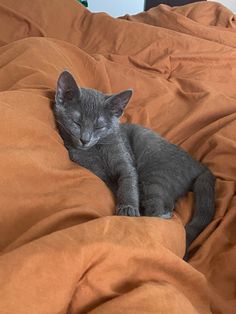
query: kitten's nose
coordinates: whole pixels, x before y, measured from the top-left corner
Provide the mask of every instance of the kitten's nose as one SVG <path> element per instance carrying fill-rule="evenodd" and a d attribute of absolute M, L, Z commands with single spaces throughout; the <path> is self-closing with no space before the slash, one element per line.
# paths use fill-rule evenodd
<path fill-rule="evenodd" d="M 90 140 L 85 139 L 81 138 L 80 139 L 80 140 L 82 144 L 83 145 L 84 145 L 88 144 Z"/>
<path fill-rule="evenodd" d="M 82 134 L 80 138 L 80 140 L 83 146 L 84 146 L 90 142 L 91 137 L 90 133 L 86 132 Z"/>

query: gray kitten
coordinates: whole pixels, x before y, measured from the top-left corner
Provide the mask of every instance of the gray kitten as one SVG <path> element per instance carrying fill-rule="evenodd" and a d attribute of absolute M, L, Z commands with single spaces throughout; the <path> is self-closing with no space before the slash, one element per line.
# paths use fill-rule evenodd
<path fill-rule="evenodd" d="M 151 130 L 135 124 L 120 124 L 119 120 L 132 95 L 132 91 L 128 90 L 112 95 L 106 95 L 96 90 L 78 87 L 72 75 L 68 71 L 63 71 L 58 79 L 54 109 L 54 114 L 60 134 L 69 153 L 71 160 L 90 170 L 103 180 L 115 194 L 117 202 L 116 215 L 135 216 L 155 216 L 165 218 L 171 218 L 174 209 L 175 201 L 180 197 L 185 195 L 189 190 L 194 190 L 196 209 L 191 222 L 186 225 L 187 247 L 211 221 L 215 213 L 214 200 L 214 191 L 215 179 L 209 169 L 192 158 L 189 154 L 179 147 L 170 143 L 159 135 Z"/>

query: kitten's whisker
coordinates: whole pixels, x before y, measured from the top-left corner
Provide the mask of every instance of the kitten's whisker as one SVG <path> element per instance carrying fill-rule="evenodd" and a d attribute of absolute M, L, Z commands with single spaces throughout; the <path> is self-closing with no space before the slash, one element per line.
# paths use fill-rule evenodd
<path fill-rule="evenodd" d="M 107 145 L 114 144 L 114 142 L 110 141 L 99 141 L 98 144 Z"/>

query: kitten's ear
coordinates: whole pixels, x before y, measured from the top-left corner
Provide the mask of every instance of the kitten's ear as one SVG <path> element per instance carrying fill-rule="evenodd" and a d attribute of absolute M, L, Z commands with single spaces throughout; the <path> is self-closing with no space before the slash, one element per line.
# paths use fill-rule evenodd
<path fill-rule="evenodd" d="M 76 97 L 78 98 L 80 94 L 80 90 L 75 80 L 71 74 L 67 71 L 63 71 L 60 75 L 57 82 L 56 96 L 55 97 L 56 103 L 62 104 L 67 100 L 71 100 L 75 98 Z"/>
<path fill-rule="evenodd" d="M 114 94 L 108 97 L 106 101 L 106 106 L 112 113 L 114 115 L 117 117 L 120 117 L 123 113 L 123 112 L 129 101 L 132 95 L 133 91 L 132 89 L 128 89 L 117 94 Z"/>

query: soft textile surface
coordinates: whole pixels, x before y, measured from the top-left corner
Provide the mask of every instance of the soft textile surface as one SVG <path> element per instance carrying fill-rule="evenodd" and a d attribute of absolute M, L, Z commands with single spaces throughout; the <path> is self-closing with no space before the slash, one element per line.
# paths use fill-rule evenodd
<path fill-rule="evenodd" d="M 18 314 L 89 313 L 235 313 L 236 303 L 235 279 L 236 273 L 236 199 L 235 195 L 236 163 L 236 23 L 232 12 L 219 4 L 204 2 L 177 8 L 172 8 L 163 5 L 142 14 L 115 19 L 103 14 L 92 14 L 74 0 L 0 0 L 0 231 L 0 313 Z M 66 150 L 56 129 L 51 109 L 57 77 L 64 68 L 72 72 L 81 86 L 95 88 L 108 93 L 132 87 L 135 94 L 122 120 L 141 124 L 152 128 L 173 142 L 182 146 L 196 158 L 209 166 L 217 177 L 216 194 L 216 213 L 213 221 L 191 246 L 190 264 L 182 260 L 185 248 L 185 233 L 183 225 L 190 217 L 193 207 L 193 197 L 191 193 L 178 202 L 176 216 L 170 220 L 154 218 L 133 218 L 112 216 L 115 206 L 112 194 L 102 181 L 93 174 L 70 161 Z"/>

